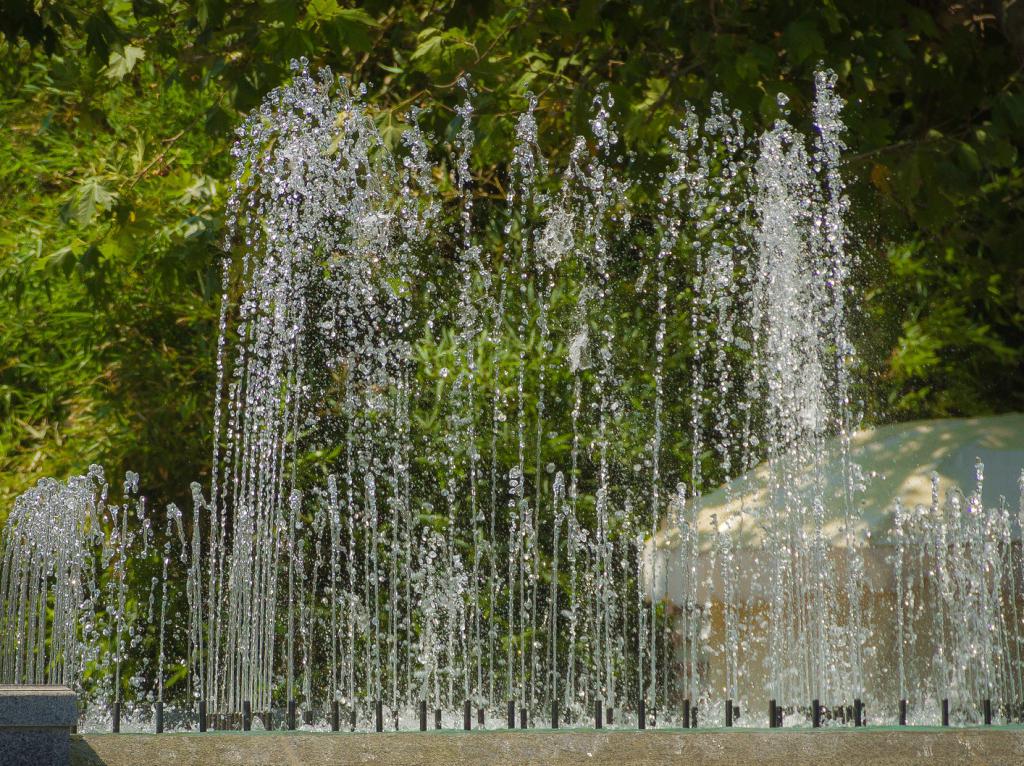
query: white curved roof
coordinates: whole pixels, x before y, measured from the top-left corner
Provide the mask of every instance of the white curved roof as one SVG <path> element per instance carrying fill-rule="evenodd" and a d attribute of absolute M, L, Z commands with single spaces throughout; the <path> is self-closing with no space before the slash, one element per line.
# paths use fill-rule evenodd
<path fill-rule="evenodd" d="M 931 477 L 934 471 L 939 476 L 941 498 L 955 485 L 968 494 L 975 489 L 975 463 L 984 463 L 983 503 L 986 507 L 997 506 L 1001 495 L 1014 509 L 1020 500 L 1019 482 L 1024 464 L 1024 412 L 988 417 L 912 421 L 861 430 L 851 439 L 851 456 L 863 475 L 865 489 L 855 495 L 861 518 L 860 535 L 882 543 L 891 525 L 895 500 L 899 498 L 907 509 L 931 503 Z M 713 532 L 712 515 L 738 532 L 740 544 L 760 543 L 760 534 L 754 519 L 766 500 L 769 469 L 764 462 L 751 472 L 700 498 L 699 529 L 703 538 Z M 836 443 L 827 444 L 829 459 L 825 461 L 826 496 L 835 500 L 826 507 L 826 533 L 837 547 L 845 544 L 842 516 L 842 465 Z"/>
<path fill-rule="evenodd" d="M 986 508 L 996 506 L 1002 496 L 1014 510 L 1021 501 L 1021 477 L 1024 466 L 1024 412 L 999 416 L 915 421 L 860 430 L 851 441 L 851 455 L 863 478 L 864 489 L 855 496 L 860 512 L 855 541 L 873 548 L 888 545 L 895 501 L 898 497 L 907 509 L 931 504 L 932 474 L 938 474 L 941 501 L 949 490 L 957 486 L 966 494 L 976 490 L 975 465 L 979 461 L 984 464 L 982 500 Z M 763 536 L 757 520 L 766 503 L 769 468 L 764 462 L 749 473 L 700 498 L 698 521 L 701 554 L 706 554 L 714 542 L 715 521 L 721 531 L 730 530 L 738 559 L 755 558 Z M 645 577 L 654 577 L 654 597 L 671 596 L 678 586 L 680 532 L 677 528 L 666 527 L 646 543 L 644 554 Z M 826 445 L 826 496 L 833 499 L 825 509 L 825 533 L 834 548 L 846 547 L 846 535 L 843 522 L 842 465 L 836 442 Z M 877 580 L 884 580 L 885 553 L 864 551 L 866 566 L 879 569 Z"/>

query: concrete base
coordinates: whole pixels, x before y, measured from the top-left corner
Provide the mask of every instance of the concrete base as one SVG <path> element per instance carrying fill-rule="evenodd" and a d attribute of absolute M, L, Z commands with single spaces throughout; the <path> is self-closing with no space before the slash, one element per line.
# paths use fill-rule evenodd
<path fill-rule="evenodd" d="M 66 766 L 69 762 L 69 736 L 78 719 L 76 695 L 69 688 L 58 686 L 0 685 L 0 762 L 5 766 Z"/>
<path fill-rule="evenodd" d="M 797 764 L 822 764 L 903 766 L 909 764 L 1024 764 L 1024 729 L 994 727 L 986 729 L 895 729 L 792 731 L 743 730 L 649 731 L 644 732 L 564 730 L 550 731 L 387 733 L 375 734 L 263 733 L 165 734 L 161 735 L 115 734 L 72 736 L 72 766 L 114 766 L 174 764 L 178 766 L 216 766 L 223 764 L 254 766 L 329 766 L 348 766 L 358 764 L 417 766 L 460 764 L 504 766 L 515 764 L 550 766 L 585 764 L 616 766 L 669 764 L 793 766 Z"/>

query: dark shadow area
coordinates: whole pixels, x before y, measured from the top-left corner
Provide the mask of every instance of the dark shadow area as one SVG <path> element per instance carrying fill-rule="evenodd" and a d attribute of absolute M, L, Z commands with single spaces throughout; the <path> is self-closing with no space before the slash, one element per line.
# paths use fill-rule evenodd
<path fill-rule="evenodd" d="M 108 762 L 101 758 L 85 739 L 82 735 L 72 734 L 70 738 L 70 766 L 107 766 Z"/>

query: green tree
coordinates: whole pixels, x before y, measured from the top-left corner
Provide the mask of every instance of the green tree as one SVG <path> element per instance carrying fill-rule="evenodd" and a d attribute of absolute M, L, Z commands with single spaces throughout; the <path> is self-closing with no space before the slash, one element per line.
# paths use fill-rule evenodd
<path fill-rule="evenodd" d="M 637 176 L 662 170 L 666 129 L 680 120 L 684 101 L 702 104 L 719 89 L 756 130 L 776 117 L 775 92 L 790 94 L 795 115 L 806 122 L 813 70 L 822 62 L 838 72 L 847 110 L 850 179 L 865 301 L 860 343 L 868 372 L 865 405 L 871 420 L 991 412 L 1024 406 L 1024 265 L 1020 256 L 1022 189 L 1024 10 L 1011 2 L 877 2 L 628 2 L 367 2 L 357 7 L 336 1 L 143 0 L 107 2 L 6 0 L 0 16 L 0 113 L 5 130 L 0 135 L 0 353 L 0 509 L 41 474 L 65 475 L 93 462 L 139 470 L 153 499 L 185 501 L 187 481 L 208 471 L 223 204 L 226 197 L 233 126 L 288 74 L 288 61 L 300 55 L 370 87 L 369 99 L 388 140 L 397 140 L 402 116 L 413 104 L 425 106 L 424 126 L 440 138 L 452 139 L 458 77 L 469 74 L 477 91 L 477 192 L 482 199 L 502 198 L 514 121 L 527 88 L 539 96 L 540 131 L 550 156 L 563 159 L 573 136 L 584 129 L 595 89 L 608 84 Z"/>

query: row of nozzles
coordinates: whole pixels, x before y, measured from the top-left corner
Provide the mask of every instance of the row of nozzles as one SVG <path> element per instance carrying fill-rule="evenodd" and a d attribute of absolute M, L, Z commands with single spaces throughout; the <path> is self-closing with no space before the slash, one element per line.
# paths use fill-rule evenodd
<path fill-rule="evenodd" d="M 517 729 L 526 729 L 532 726 L 533 720 L 527 707 L 519 705 L 517 718 L 517 706 L 515 700 L 509 700 L 507 710 L 507 729 Z M 212 718 L 224 725 L 215 728 L 232 728 L 231 723 L 234 716 L 222 714 L 209 714 L 206 700 L 198 702 L 198 727 L 200 732 L 206 732 Z M 603 699 L 594 702 L 594 725 L 597 730 L 614 723 L 614 707 L 604 707 Z M 686 699 L 684 706 L 685 728 L 697 728 L 697 706 Z M 330 727 L 333 732 L 341 731 L 341 704 L 335 700 L 330 704 Z M 290 731 L 297 728 L 298 714 L 297 701 L 289 700 L 286 713 L 286 726 Z M 244 700 L 241 715 L 241 727 L 244 732 L 252 729 L 253 714 L 251 702 Z M 164 733 L 164 704 L 157 701 L 154 706 L 154 720 L 156 733 Z M 375 731 L 384 731 L 384 716 L 383 701 L 377 700 L 374 704 Z M 463 712 L 463 727 L 467 732 L 473 729 L 473 707 L 471 701 L 465 700 Z M 426 701 L 419 701 L 419 731 L 428 731 L 428 711 Z M 112 732 L 120 733 L 121 702 L 114 702 L 112 709 Z M 637 713 L 638 729 L 647 729 L 646 703 L 641 699 Z M 561 720 L 559 702 L 553 702 L 551 709 L 551 729 L 558 729 Z M 726 704 L 727 727 L 739 716 L 739 709 L 729 699 Z M 267 731 L 273 728 L 273 711 L 257 713 Z M 477 729 L 485 728 L 486 714 L 485 708 L 477 707 L 476 712 Z M 433 729 L 442 730 L 442 709 L 433 710 Z M 355 731 L 358 719 L 356 707 L 348 709 L 350 730 Z M 313 725 L 314 712 L 306 709 L 303 713 L 303 724 Z M 393 718 L 394 729 L 398 731 L 399 723 L 397 713 Z"/>
<path fill-rule="evenodd" d="M 867 727 L 866 707 L 859 698 L 850 706 L 824 707 L 817 698 L 806 708 L 781 706 L 773 699 L 769 701 L 768 728 L 784 728 L 786 715 L 799 715 L 811 719 L 813 728 L 821 728 L 823 723 L 834 722 L 845 724 L 852 721 L 855 727 Z M 534 725 L 529 710 L 524 706 L 517 707 L 515 700 L 509 700 L 507 708 L 507 729 L 524 729 Z M 604 706 L 603 699 L 594 701 L 594 728 L 598 730 L 614 723 L 614 708 Z M 1024 704 L 1003 703 L 999 709 L 1006 724 L 1024 723 Z M 698 728 L 698 706 L 686 698 L 683 705 L 683 728 Z M 730 729 L 740 717 L 740 707 L 731 700 L 725 700 L 725 726 Z M 198 727 L 200 732 L 207 732 L 211 719 L 205 699 L 198 702 Z M 341 704 L 335 700 L 330 705 L 330 728 L 333 733 L 341 730 Z M 244 701 L 241 714 L 241 730 L 251 732 L 253 719 L 252 702 Z M 286 713 L 287 730 L 297 730 L 298 713 L 296 700 L 289 700 Z M 650 723 L 654 727 L 654 719 L 648 719 L 645 701 L 640 700 L 637 712 L 637 728 L 644 731 Z M 384 716 L 383 701 L 377 700 L 374 705 L 374 724 L 376 732 L 384 732 Z M 164 733 L 164 706 L 161 701 L 154 704 L 155 733 Z M 993 707 L 991 699 L 983 699 L 981 704 L 983 725 L 993 725 Z M 463 710 L 463 730 L 473 730 L 473 705 L 466 699 Z M 420 701 L 418 711 L 420 731 L 428 731 L 428 711 L 426 701 Z M 908 700 L 900 699 L 898 705 L 898 722 L 901 727 L 908 726 Z M 112 732 L 120 733 L 121 702 L 114 702 L 112 710 Z M 215 728 L 230 730 L 233 716 L 214 713 Z M 948 698 L 941 701 L 941 726 L 950 727 L 950 707 Z M 559 729 L 561 721 L 558 701 L 551 705 L 551 729 Z M 265 730 L 273 730 L 273 711 L 257 713 Z M 354 732 L 358 722 L 357 709 L 353 706 L 347 711 L 349 728 Z M 476 710 L 476 725 L 478 729 L 485 729 L 486 711 L 479 706 Z M 442 709 L 434 709 L 433 714 L 433 729 L 442 730 Z M 303 713 L 303 724 L 313 725 L 315 712 L 306 709 Z M 399 731 L 399 719 L 396 713 L 393 718 L 394 731 Z"/>

